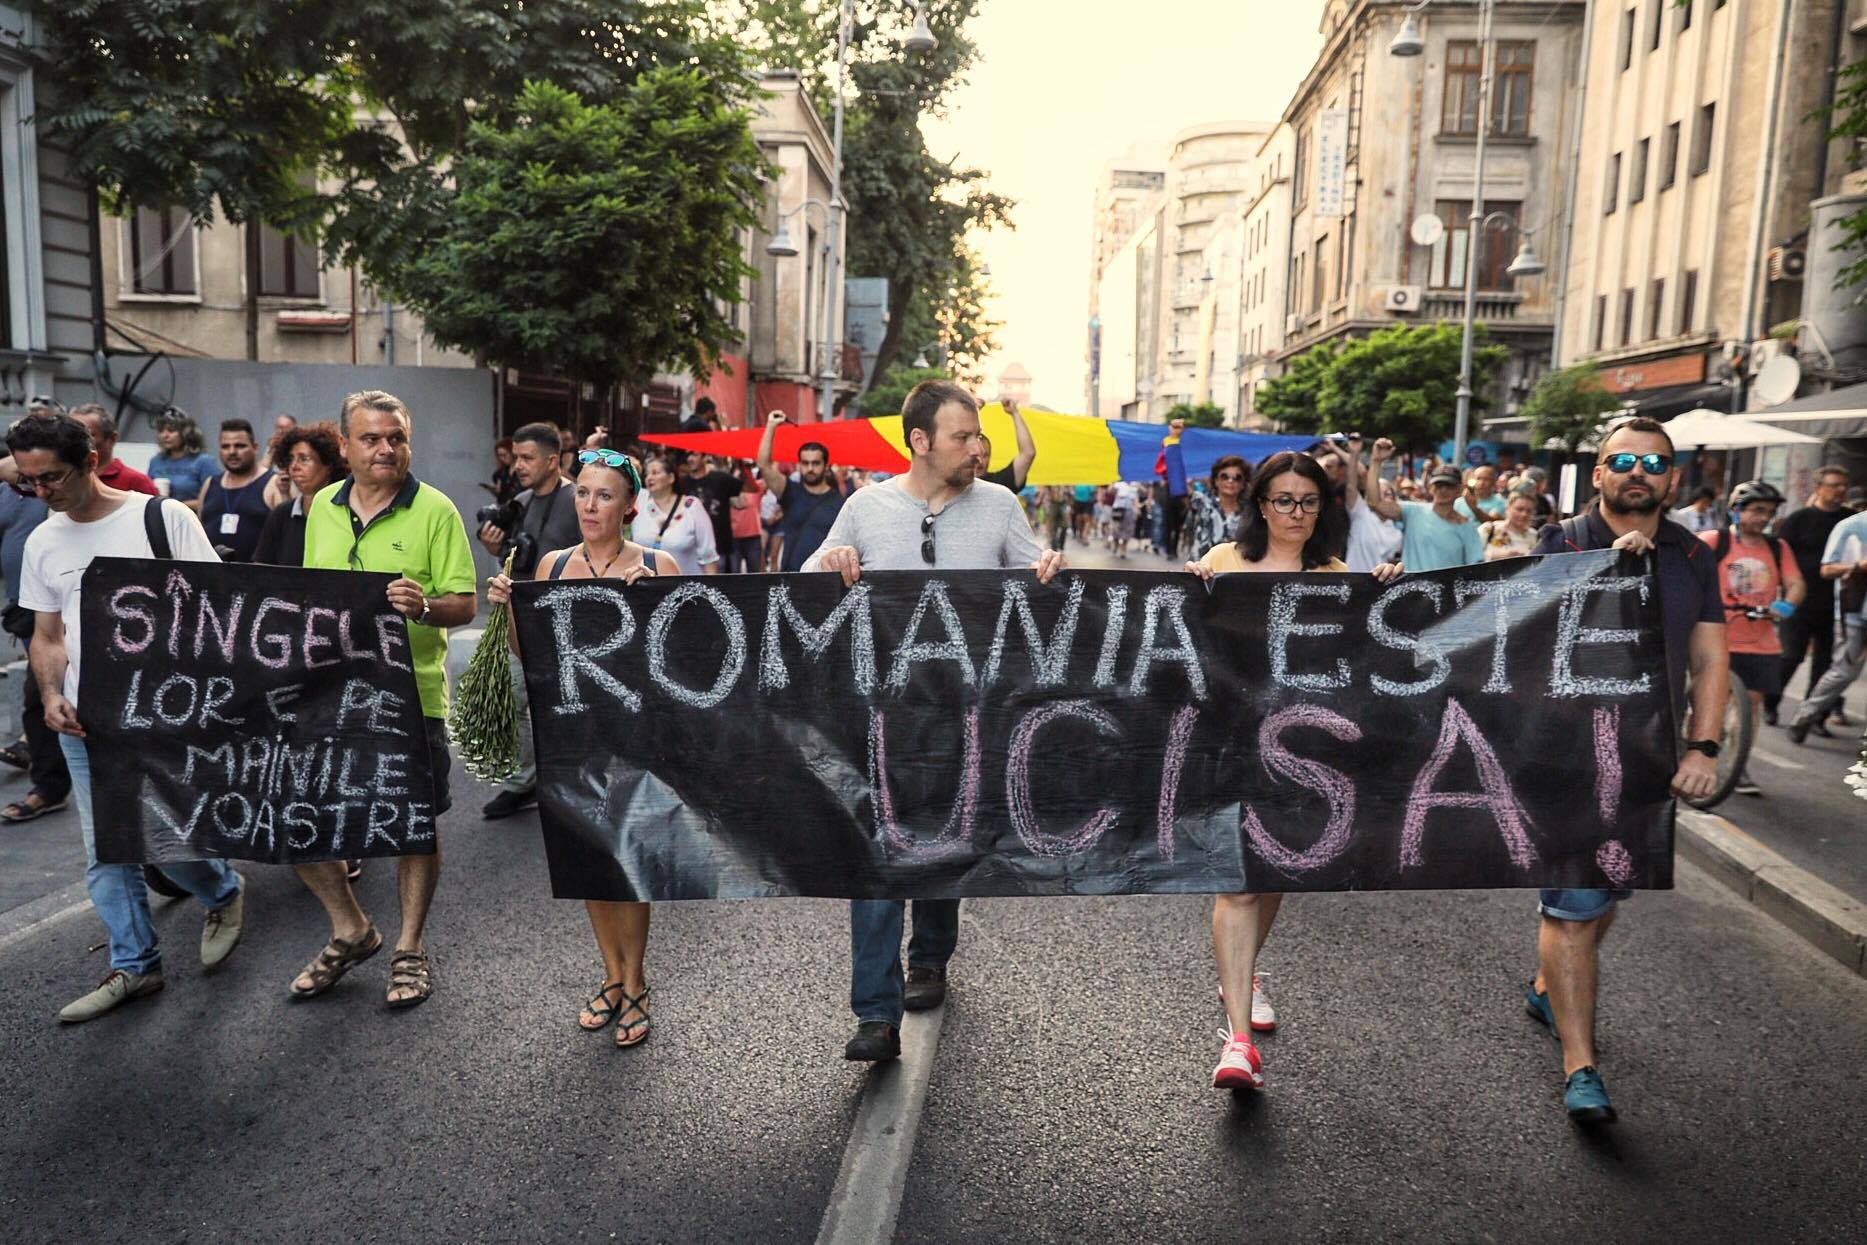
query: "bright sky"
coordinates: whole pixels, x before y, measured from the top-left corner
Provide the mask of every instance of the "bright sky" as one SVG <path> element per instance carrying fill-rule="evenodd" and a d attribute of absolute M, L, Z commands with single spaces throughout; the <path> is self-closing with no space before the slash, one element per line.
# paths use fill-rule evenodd
<path fill-rule="evenodd" d="M 1138 141 L 1168 144 L 1179 129 L 1211 120 L 1278 118 L 1320 49 L 1322 0 L 986 0 L 970 29 L 982 53 L 948 118 L 926 126 L 931 149 L 988 171 L 993 189 L 1016 200 L 1015 231 L 995 231 L 975 240 L 990 269 L 1001 353 L 987 365 L 985 395 L 995 395 L 997 373 L 1011 361 L 1021 362 L 1033 375 L 1032 400 L 1073 414 L 1083 409 L 1092 207 L 1103 165 Z"/>

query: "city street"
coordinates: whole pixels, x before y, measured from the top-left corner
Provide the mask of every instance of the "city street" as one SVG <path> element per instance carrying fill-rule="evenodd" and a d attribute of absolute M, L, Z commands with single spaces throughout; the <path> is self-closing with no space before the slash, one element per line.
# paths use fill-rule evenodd
<path fill-rule="evenodd" d="M 7 831 L 0 964 L 7 1126 L 0 1148 L 0 1202 L 12 1240 L 97 1239 L 813 1241 L 837 1196 L 885 1209 L 900 1198 L 895 1240 L 1557 1239 L 1851 1240 L 1867 1209 L 1867 985 L 1684 862 L 1676 892 L 1635 897 L 1605 952 L 1600 1056 L 1623 1121 L 1600 1135 L 1579 1132 L 1562 1114 L 1557 1046 L 1521 1010 L 1536 928 L 1531 896 L 1517 892 L 1334 895 L 1292 899 L 1265 953 L 1282 1028 L 1264 1041 L 1269 1092 L 1234 1097 L 1206 1085 L 1220 1043 L 1205 899 L 1147 898 L 969 901 L 905 1180 L 844 1184 L 864 1102 L 913 1079 L 914 1059 L 872 1071 L 839 1058 L 848 1031 L 845 905 L 820 900 L 659 905 L 648 951 L 656 1033 L 634 1051 L 576 1030 L 573 1017 L 600 973 L 581 906 L 550 900 L 535 816 L 483 823 L 484 786 L 463 782 L 444 828 L 447 863 L 429 934 L 439 969 L 436 998 L 408 1014 L 384 1010 L 385 956 L 358 969 L 326 998 L 291 1004 L 285 986 L 325 936 L 319 907 L 285 870 L 251 865 L 247 939 L 223 969 L 205 975 L 194 954 L 200 918 L 186 903 L 157 905 L 170 985 L 162 994 L 82 1027 L 57 1026 L 53 1012 L 104 972 L 100 926 L 88 910 L 21 929 L 23 834 L 72 856 L 70 814 Z M 391 868 L 374 861 L 360 886 L 366 909 L 387 929 L 395 916 Z M 39 900 L 76 880 L 76 866 L 46 856 Z M 1740 819 L 1788 797 L 1773 795 L 1724 810 Z"/>

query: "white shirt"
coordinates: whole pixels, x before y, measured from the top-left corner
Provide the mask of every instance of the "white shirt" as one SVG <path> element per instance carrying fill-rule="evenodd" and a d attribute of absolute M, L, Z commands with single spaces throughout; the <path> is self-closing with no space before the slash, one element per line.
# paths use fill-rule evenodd
<path fill-rule="evenodd" d="M 1122 482 L 1115 485 L 1112 505 L 1114 509 L 1132 511 L 1136 508 L 1138 499 L 1138 491 L 1132 483 Z"/>
<path fill-rule="evenodd" d="M 704 507 L 693 496 L 676 496 L 672 515 L 658 507 L 652 495 L 644 490 L 637 502 L 638 512 L 633 524 L 631 536 L 636 543 L 669 553 L 674 559 L 682 575 L 699 575 L 704 566 L 720 561 L 711 520 Z"/>
<path fill-rule="evenodd" d="M 132 492 L 115 511 L 95 521 L 80 523 L 61 513 L 54 513 L 32 532 L 25 545 L 18 599 L 23 608 L 37 612 L 59 612 L 62 617 L 68 661 L 64 684 L 64 697 L 77 705 L 81 651 L 80 590 L 84 572 L 96 556 L 111 556 L 149 559 L 155 557 L 144 526 L 144 505 L 153 500 Z M 161 500 L 161 511 L 175 561 L 220 562 L 195 513 L 177 500 Z"/>
<path fill-rule="evenodd" d="M 1404 538 L 1400 528 L 1374 511 L 1364 497 L 1358 495 L 1355 506 L 1350 512 L 1350 528 L 1345 562 L 1351 572 L 1370 573 L 1376 565 L 1389 561 L 1398 553 Z"/>

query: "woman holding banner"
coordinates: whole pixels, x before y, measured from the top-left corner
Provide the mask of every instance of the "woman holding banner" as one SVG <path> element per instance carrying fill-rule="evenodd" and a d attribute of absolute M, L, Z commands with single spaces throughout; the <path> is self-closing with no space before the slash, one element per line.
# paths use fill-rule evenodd
<path fill-rule="evenodd" d="M 1347 572 L 1347 566 L 1327 551 L 1328 513 L 1341 505 L 1323 468 L 1310 456 L 1283 451 L 1262 462 L 1250 490 L 1248 511 L 1253 517 L 1233 541 L 1213 546 L 1199 561 L 1186 563 L 1185 569 L 1209 582 L 1215 574 L 1259 572 Z M 1215 899 L 1212 925 L 1221 999 L 1227 1013 L 1223 1052 L 1213 1075 L 1214 1088 L 1255 1089 L 1265 1086 L 1261 1058 L 1250 1033 L 1273 1031 L 1277 1019 L 1256 970 L 1256 959 L 1281 908 L 1282 893 L 1219 895 Z M 1399 564 L 1383 563 L 1372 570 L 1376 579 L 1386 584 L 1402 573 Z"/>
<path fill-rule="evenodd" d="M 623 533 L 636 516 L 637 501 L 643 494 L 642 477 L 633 459 L 611 449 L 583 449 L 577 456 L 580 468 L 574 488 L 575 510 L 583 538 L 579 545 L 546 553 L 537 564 L 536 580 L 617 578 L 630 585 L 645 577 L 681 574 L 672 555 L 626 540 Z M 577 1024 L 587 1032 L 598 1032 L 615 1020 L 617 1047 L 633 1046 L 649 1037 L 650 1021 L 644 963 L 650 920 L 647 902 L 590 901 L 585 903 L 606 971 L 599 989 L 581 1011 Z M 510 602 L 512 581 L 502 573 L 489 580 L 488 599 L 493 605 Z M 518 643 L 516 628 L 511 634 L 515 652 Z"/>

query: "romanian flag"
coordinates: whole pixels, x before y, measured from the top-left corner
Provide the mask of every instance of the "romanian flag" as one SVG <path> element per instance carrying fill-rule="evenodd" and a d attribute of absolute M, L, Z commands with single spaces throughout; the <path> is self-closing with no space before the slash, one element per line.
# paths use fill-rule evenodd
<path fill-rule="evenodd" d="M 1067 415 L 1025 407 L 1021 412 L 1038 450 L 1028 481 L 1032 485 L 1108 484 L 1119 480 L 1146 481 L 1154 479 L 1170 432 L 1165 425 Z M 909 464 L 900 416 L 782 425 L 775 436 L 774 459 L 794 463 L 800 446 L 814 441 L 826 447 L 832 464 L 892 473 L 906 472 Z M 1175 448 L 1184 479 L 1208 476 L 1217 458 L 1235 454 L 1254 464 L 1280 451 L 1306 449 L 1318 442 L 1316 437 L 1261 434 L 1188 427 Z M 755 428 L 704 433 L 644 434 L 645 442 L 726 458 L 754 460 L 764 429 Z M 981 421 L 992 448 L 992 469 L 1002 468 L 1017 455 L 1016 437 L 1009 415 L 995 402 L 982 409 Z"/>

